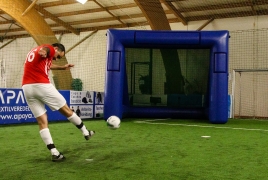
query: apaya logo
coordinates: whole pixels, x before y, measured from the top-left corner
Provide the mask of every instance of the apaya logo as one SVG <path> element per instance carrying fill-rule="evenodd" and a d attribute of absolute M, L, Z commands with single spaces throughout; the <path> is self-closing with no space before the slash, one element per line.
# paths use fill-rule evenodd
<path fill-rule="evenodd" d="M 22 90 L 0 90 L 0 105 L 7 104 L 18 104 L 20 103 L 25 104 L 25 100 L 24 97 Z"/>

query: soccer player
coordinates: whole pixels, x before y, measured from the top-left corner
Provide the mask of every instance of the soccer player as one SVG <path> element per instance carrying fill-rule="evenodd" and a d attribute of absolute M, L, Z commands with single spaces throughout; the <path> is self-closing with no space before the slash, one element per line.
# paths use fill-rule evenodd
<path fill-rule="evenodd" d="M 62 58 L 65 54 L 65 48 L 61 43 L 56 43 L 51 45 L 43 45 L 36 47 L 29 52 L 26 58 L 24 69 L 24 73 L 22 81 L 22 87 L 27 103 L 36 119 L 38 123 L 41 137 L 44 142 L 51 153 L 52 157 L 52 161 L 61 161 L 65 159 L 64 155 L 57 150 L 55 145 L 52 139 L 48 126 L 48 119 L 45 107 L 45 104 L 53 110 L 58 110 L 62 114 L 79 129 L 80 129 L 86 140 L 89 140 L 92 135 L 94 135 L 95 131 L 88 130 L 79 117 L 68 107 L 64 98 L 50 82 L 48 74 L 50 69 L 53 70 L 68 70 L 75 65 L 71 64 L 67 64 L 63 66 L 52 64 L 52 60 L 56 60 Z"/>

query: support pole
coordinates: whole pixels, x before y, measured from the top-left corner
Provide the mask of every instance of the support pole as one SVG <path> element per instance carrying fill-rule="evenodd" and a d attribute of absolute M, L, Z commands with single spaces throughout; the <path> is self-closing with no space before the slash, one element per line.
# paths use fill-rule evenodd
<path fill-rule="evenodd" d="M 11 40 L 6 43 L 0 47 L 1 50 L 3 48 L 15 40 L 15 38 Z"/>
<path fill-rule="evenodd" d="M 59 37 L 58 41 L 61 42 L 61 41 L 63 34 L 62 32 Z"/>
<path fill-rule="evenodd" d="M 200 31 L 201 30 L 211 22 L 215 19 L 213 18 L 210 19 L 197 29 L 197 31 Z"/>

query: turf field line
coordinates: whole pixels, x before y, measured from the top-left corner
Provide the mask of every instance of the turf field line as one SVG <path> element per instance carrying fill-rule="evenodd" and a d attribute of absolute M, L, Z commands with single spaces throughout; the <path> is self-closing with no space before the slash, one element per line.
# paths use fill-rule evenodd
<path fill-rule="evenodd" d="M 205 126 L 201 125 L 187 124 L 178 124 L 162 123 L 158 123 L 153 121 L 160 121 L 158 120 L 145 120 L 143 121 L 134 121 L 134 123 L 142 123 L 146 124 L 161 125 L 178 126 L 193 127 L 208 128 L 225 129 L 239 130 L 250 131 L 261 131 L 268 132 L 268 130 L 266 129 L 255 129 L 241 128 L 237 128 L 225 126 Z M 164 120 L 163 118 L 162 120 Z"/>

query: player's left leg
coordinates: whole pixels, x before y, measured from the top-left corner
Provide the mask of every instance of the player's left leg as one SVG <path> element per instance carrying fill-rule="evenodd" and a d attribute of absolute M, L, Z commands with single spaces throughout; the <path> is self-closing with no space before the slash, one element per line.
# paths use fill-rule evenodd
<path fill-rule="evenodd" d="M 28 84 L 30 85 L 25 85 L 22 87 L 27 103 L 38 123 L 39 127 L 39 132 L 42 139 L 45 144 L 50 151 L 52 156 L 52 161 L 60 161 L 65 159 L 65 158 L 56 148 L 52 139 L 48 126 L 48 121 L 45 106 L 45 104 L 40 100 L 43 95 L 47 93 L 42 91 L 47 89 L 40 84 Z"/>
<path fill-rule="evenodd" d="M 86 140 L 89 140 L 95 133 L 95 131 L 89 130 L 88 131 L 86 127 L 83 123 L 80 117 L 76 116 L 78 115 L 72 111 L 67 105 L 66 103 L 62 108 L 59 109 L 59 113 L 60 112 L 65 116 L 66 116 L 68 120 L 74 124 L 77 128 L 81 130 Z"/>

